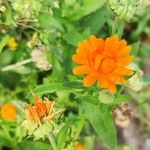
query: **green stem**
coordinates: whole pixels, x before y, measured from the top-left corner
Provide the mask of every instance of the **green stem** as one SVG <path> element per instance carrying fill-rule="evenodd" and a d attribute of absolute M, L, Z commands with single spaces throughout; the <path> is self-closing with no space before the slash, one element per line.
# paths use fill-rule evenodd
<path fill-rule="evenodd" d="M 112 31 L 111 35 L 114 35 L 116 33 L 118 20 L 117 17 L 116 17 L 112 26 Z"/>
<path fill-rule="evenodd" d="M 24 65 L 32 62 L 32 58 L 27 59 L 20 62 L 18 62 L 14 64 L 7 66 L 4 67 L 0 69 L 1 72 L 4 72 L 16 69 L 17 67 L 22 66 Z"/>
<path fill-rule="evenodd" d="M 52 134 L 50 134 L 49 133 L 48 138 L 51 144 L 53 150 L 57 150 L 57 148 L 54 138 Z"/>

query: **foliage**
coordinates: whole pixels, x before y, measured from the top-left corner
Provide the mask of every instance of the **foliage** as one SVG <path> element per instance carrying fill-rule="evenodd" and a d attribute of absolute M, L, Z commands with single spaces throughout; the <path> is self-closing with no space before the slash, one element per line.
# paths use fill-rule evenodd
<path fill-rule="evenodd" d="M 37 0 L 0 0 L 0 111 L 6 103 L 13 103 L 17 108 L 17 112 L 16 119 L 11 121 L 6 121 L 0 114 L 0 150 L 6 147 L 16 150 L 26 150 L 30 149 L 37 150 L 75 150 L 76 145 L 80 144 L 84 145 L 85 149 L 89 150 L 93 149 L 96 139 L 108 149 L 116 150 L 120 148 L 117 144 L 117 128 L 113 114 L 113 108 L 123 103 L 129 103 L 130 100 L 134 100 L 137 104 L 137 116 L 140 120 L 146 131 L 150 131 L 149 121 L 149 108 L 150 104 L 147 100 L 149 96 L 149 86 L 150 82 L 149 74 L 143 74 L 140 69 L 145 67 L 149 63 L 150 51 L 150 13 L 148 4 L 142 5 L 140 0 L 136 1 L 132 0 L 128 2 L 124 0 L 119 1 L 115 0 Z M 126 78 L 129 82 L 132 77 L 135 81 L 130 83 L 130 88 L 128 82 L 124 85 L 117 85 L 117 92 L 113 94 L 95 84 L 87 88 L 82 83 L 83 75 L 79 76 L 75 76 L 72 71 L 76 64 L 72 61 L 72 57 L 78 44 L 87 39 L 93 34 L 104 39 L 111 36 L 116 35 L 121 39 L 125 38 L 132 47 L 130 54 L 135 56 L 134 62 L 137 68 L 134 68 L 134 76 Z M 49 122 L 37 127 L 34 122 L 27 122 L 26 126 L 30 128 L 30 132 L 26 131 L 22 126 L 22 122 L 26 121 L 26 109 L 29 105 L 33 105 L 35 96 L 40 97 L 43 101 L 47 98 L 49 100 L 55 101 L 55 105 L 54 112 L 60 109 L 66 109 Z M 136 85 L 142 85 L 138 94 L 134 89 Z M 140 72 L 141 74 L 136 79 L 134 77 Z M 144 73 L 147 72 L 143 69 Z M 147 114 L 145 118 L 144 114 Z"/>

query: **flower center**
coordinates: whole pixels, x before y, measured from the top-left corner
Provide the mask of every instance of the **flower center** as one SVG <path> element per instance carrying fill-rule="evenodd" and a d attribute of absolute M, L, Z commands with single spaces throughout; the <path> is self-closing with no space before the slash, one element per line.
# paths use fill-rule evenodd
<path fill-rule="evenodd" d="M 103 60 L 101 64 L 101 68 L 103 73 L 109 73 L 113 71 L 115 69 L 116 65 L 114 60 L 110 58 L 107 58 L 103 59 Z"/>

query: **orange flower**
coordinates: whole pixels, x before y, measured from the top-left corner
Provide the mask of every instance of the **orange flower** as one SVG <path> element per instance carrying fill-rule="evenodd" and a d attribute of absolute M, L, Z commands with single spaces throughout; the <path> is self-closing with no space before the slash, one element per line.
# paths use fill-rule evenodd
<path fill-rule="evenodd" d="M 82 144 L 78 144 L 75 146 L 75 150 L 85 150 L 84 145 Z"/>
<path fill-rule="evenodd" d="M 1 116 L 4 120 L 11 121 L 13 121 L 16 117 L 17 113 L 17 109 L 16 106 L 10 103 L 5 104 L 3 107 L 2 107 L 0 112 Z"/>
<path fill-rule="evenodd" d="M 116 91 L 116 84 L 124 84 L 126 83 L 125 76 L 131 76 L 134 72 L 126 67 L 132 62 L 132 61 L 134 57 L 133 56 L 129 56 L 129 53 L 131 49 L 132 48 L 126 44 L 128 43 L 124 40 L 119 40 L 117 35 L 111 37 L 104 40 L 102 38 L 98 38 L 93 35 L 88 39 L 78 44 L 78 47 L 76 51 L 76 54 L 73 55 L 73 61 L 80 65 L 74 68 L 73 72 L 75 75 L 86 74 L 86 76 L 83 80 L 84 86 L 88 87 L 95 83 L 97 80 L 101 88 L 106 88 L 113 93 L 117 92 Z"/>

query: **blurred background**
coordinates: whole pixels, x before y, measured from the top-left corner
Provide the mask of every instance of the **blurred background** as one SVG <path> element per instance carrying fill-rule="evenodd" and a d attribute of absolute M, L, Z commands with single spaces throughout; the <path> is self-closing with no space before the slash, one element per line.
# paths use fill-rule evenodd
<path fill-rule="evenodd" d="M 29 101 L 27 96 L 30 91 L 38 85 L 51 82 L 58 79 L 61 81 L 66 78 L 66 74 L 72 74 L 72 68 L 71 57 L 75 49 L 78 42 L 89 37 L 92 34 L 105 38 L 114 34 L 118 34 L 120 38 L 125 38 L 132 47 L 133 49 L 137 49 L 137 56 L 135 60 L 139 70 L 138 76 L 125 88 L 124 92 L 132 97 L 129 104 L 120 106 L 114 109 L 114 118 L 117 123 L 118 141 L 117 150 L 150 150 L 150 0 L 132 0 L 130 1 L 104 0 L 39 0 L 0 0 L 0 107 L 7 102 Z M 108 150 L 97 138 L 94 143 L 94 150 Z M 6 143 L 1 140 L 3 136 L 1 129 L 1 121 L 0 124 L 0 149 L 4 150 L 9 149 Z M 73 102 L 65 104 L 69 108 L 76 107 Z M 119 115 L 119 117 L 130 116 L 125 120 L 117 120 Z M 135 80 L 139 82 L 134 83 Z"/>

